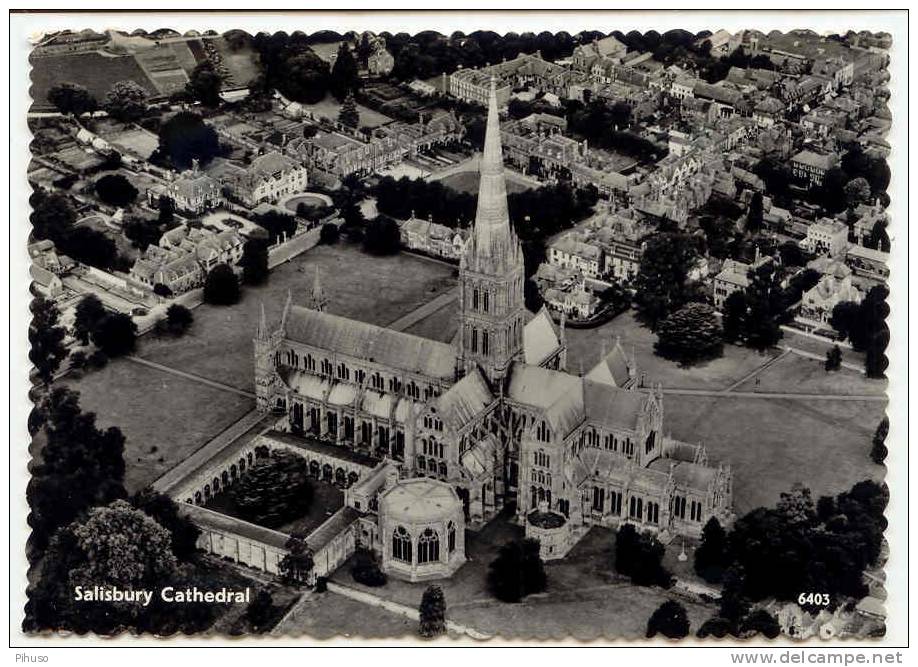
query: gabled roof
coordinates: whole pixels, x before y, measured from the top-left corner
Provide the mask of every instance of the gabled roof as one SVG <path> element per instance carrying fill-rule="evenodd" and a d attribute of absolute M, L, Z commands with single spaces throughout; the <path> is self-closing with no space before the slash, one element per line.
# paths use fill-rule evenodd
<path fill-rule="evenodd" d="M 475 418 L 492 402 L 494 398 L 477 367 L 435 400 L 435 406 L 438 414 L 455 430 L 460 429 Z"/>
<path fill-rule="evenodd" d="M 634 429 L 647 397 L 643 393 L 631 391 L 606 384 L 584 379 L 583 386 L 583 396 L 585 417 L 588 422 L 609 428 L 618 429 Z"/>
<path fill-rule="evenodd" d="M 450 345 L 359 321 L 294 305 L 286 322 L 286 339 L 377 363 L 395 369 L 439 379 L 451 379 L 454 375 L 456 364 L 454 348 Z"/>
<path fill-rule="evenodd" d="M 543 307 L 529 322 L 524 325 L 523 340 L 524 359 L 526 364 L 537 366 L 556 352 L 561 346 L 560 339 L 553 322 L 546 308 Z"/>
<path fill-rule="evenodd" d="M 620 342 L 616 341 L 615 347 L 586 374 L 585 378 L 591 381 L 618 387 L 623 387 L 631 381 L 630 364 Z"/>

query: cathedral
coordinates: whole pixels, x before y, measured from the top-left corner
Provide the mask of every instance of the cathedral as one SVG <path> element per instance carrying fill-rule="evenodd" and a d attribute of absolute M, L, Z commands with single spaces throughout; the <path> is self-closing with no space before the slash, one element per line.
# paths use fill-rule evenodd
<path fill-rule="evenodd" d="M 403 487 L 396 495 L 411 498 L 410 505 L 421 511 L 432 488 L 431 499 L 452 493 L 461 505 L 465 526 L 477 528 L 511 503 L 528 535 L 539 538 L 545 558 L 562 557 L 594 523 L 614 527 L 628 521 L 670 540 L 675 535 L 697 536 L 710 516 L 728 525 L 732 520 L 732 474 L 728 466 L 709 463 L 703 446 L 676 441 L 663 433 L 663 389 L 636 387 L 635 362 L 617 341 L 593 369 L 579 375 L 566 372 L 565 322 L 556 325 L 544 308 L 534 316 L 524 306 L 524 265 L 520 242 L 509 220 L 497 100 L 492 82 L 475 222 L 460 261 L 457 335 L 450 345 L 329 313 L 318 273 L 304 306 L 295 305 L 289 294 L 279 325 L 269 326 L 263 311 L 254 341 L 258 409 L 283 415 L 283 427 L 290 435 L 312 439 L 347 454 L 389 463 L 403 481 L 428 480 L 436 486 Z M 375 544 L 385 559 L 410 560 L 421 547 L 400 524 Z M 369 500 L 372 512 L 393 504 Z M 380 516 L 381 531 L 390 524 Z"/>

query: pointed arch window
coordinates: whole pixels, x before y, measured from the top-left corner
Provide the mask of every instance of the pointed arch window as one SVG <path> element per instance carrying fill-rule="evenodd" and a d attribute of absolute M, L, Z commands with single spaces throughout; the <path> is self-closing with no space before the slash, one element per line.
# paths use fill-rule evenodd
<path fill-rule="evenodd" d="M 399 526 L 393 531 L 392 542 L 392 556 L 396 560 L 408 563 L 412 563 L 412 551 L 411 538 L 407 530 L 403 526 Z"/>
<path fill-rule="evenodd" d="M 482 353 L 486 355 L 490 353 L 490 346 L 489 331 L 482 331 Z"/>
<path fill-rule="evenodd" d="M 456 548 L 456 527 L 454 522 L 450 521 L 447 526 L 448 548 L 448 553 L 453 553 Z"/>
<path fill-rule="evenodd" d="M 483 296 L 483 310 L 485 313 L 489 312 L 490 300 L 490 295 L 488 291 L 484 291 Z"/>
<path fill-rule="evenodd" d="M 418 563 L 422 564 L 430 562 L 435 562 L 439 560 L 439 537 L 435 531 L 430 528 L 426 528 L 423 532 L 418 540 Z"/>

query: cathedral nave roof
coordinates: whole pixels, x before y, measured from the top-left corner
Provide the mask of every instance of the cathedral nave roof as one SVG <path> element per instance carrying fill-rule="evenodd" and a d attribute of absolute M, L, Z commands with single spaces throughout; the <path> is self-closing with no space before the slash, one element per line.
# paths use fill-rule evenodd
<path fill-rule="evenodd" d="M 523 339 L 524 360 L 526 364 L 537 366 L 557 351 L 561 345 L 560 340 L 550 316 L 544 307 L 524 325 Z"/>
<path fill-rule="evenodd" d="M 609 428 L 634 430 L 636 426 L 638 417 L 642 410 L 645 397 L 643 393 L 631 391 L 617 387 L 585 379 L 583 393 L 584 401 L 585 417 L 588 422 Z"/>
<path fill-rule="evenodd" d="M 369 361 L 396 370 L 421 374 L 431 378 L 450 379 L 454 376 L 456 362 L 454 349 L 451 345 L 392 330 L 372 324 L 298 306 L 293 306 L 286 323 L 286 339 L 333 352 Z"/>
<path fill-rule="evenodd" d="M 478 368 L 474 369 L 435 400 L 435 405 L 438 415 L 455 430 L 459 430 L 478 416 L 494 399 Z"/>

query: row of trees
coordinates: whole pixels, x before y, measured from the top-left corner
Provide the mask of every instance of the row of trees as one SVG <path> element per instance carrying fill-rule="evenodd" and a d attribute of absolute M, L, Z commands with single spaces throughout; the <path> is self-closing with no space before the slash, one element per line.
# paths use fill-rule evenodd
<path fill-rule="evenodd" d="M 61 113 L 78 116 L 102 109 L 111 117 L 125 123 L 135 122 L 147 114 L 149 93 L 146 89 L 132 80 L 125 80 L 114 83 L 108 91 L 101 105 L 85 87 L 75 83 L 63 82 L 50 88 L 48 92 L 48 99 Z"/>

